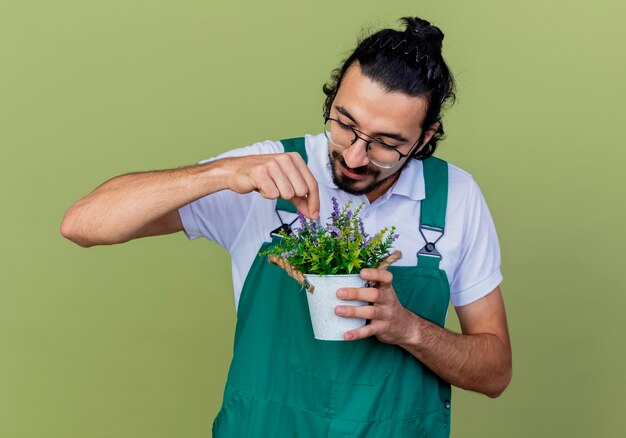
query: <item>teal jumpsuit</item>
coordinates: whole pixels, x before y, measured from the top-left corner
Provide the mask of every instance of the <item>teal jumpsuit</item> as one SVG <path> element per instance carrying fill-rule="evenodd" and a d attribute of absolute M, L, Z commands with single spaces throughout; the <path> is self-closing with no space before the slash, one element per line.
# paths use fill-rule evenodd
<path fill-rule="evenodd" d="M 450 437 L 450 386 L 403 348 L 378 341 L 375 336 L 355 341 L 323 341 L 314 339 L 305 291 L 280 268 L 269 263 L 266 257 L 256 257 L 243 286 L 238 308 L 233 356 L 224 393 L 222 406 L 213 423 L 213 437 L 244 438 L 264 438 L 381 437 L 390 438 L 413 437 Z M 433 242 L 427 243 L 419 252 L 417 266 L 391 266 L 394 289 L 402 305 L 418 315 L 440 326 L 444 325 L 449 299 L 449 283 L 445 272 L 439 268 L 440 256 Z M 424 160 L 425 199 L 421 201 L 421 220 L 415 227 L 444 232 L 448 186 L 448 169 L 445 161 L 432 157 Z M 282 140 L 286 152 L 296 150 L 307 160 L 303 138 Z M 276 208 L 295 212 L 294 206 L 280 199 Z M 261 244 L 259 253 L 278 243 L 280 237 L 274 236 L 272 241 Z"/>

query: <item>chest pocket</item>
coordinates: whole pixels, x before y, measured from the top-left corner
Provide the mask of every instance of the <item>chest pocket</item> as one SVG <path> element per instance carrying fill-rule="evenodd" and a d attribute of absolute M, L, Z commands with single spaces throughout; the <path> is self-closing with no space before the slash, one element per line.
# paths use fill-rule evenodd
<path fill-rule="evenodd" d="M 449 285 L 445 271 L 434 268 L 416 266 L 407 266 L 397 267 L 393 266 L 388 269 L 394 276 L 393 281 L 394 289 L 401 304 L 414 313 L 442 327 L 444 326 L 450 297 Z"/>
<path fill-rule="evenodd" d="M 335 382 L 359 385 L 375 385 L 393 373 L 394 365 L 397 353 L 397 346 L 380 342 L 374 337 L 353 341 L 330 341 L 316 340 L 314 336 L 305 292 L 300 290 L 287 291 L 284 295 L 288 301 L 287 311 L 283 316 L 283 325 L 282 342 L 291 370 L 297 373 Z"/>

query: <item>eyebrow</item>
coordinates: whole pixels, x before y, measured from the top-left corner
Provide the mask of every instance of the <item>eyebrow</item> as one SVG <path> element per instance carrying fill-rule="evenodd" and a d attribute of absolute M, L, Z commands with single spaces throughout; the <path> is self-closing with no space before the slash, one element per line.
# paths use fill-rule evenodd
<path fill-rule="evenodd" d="M 386 137 L 397 140 L 403 142 L 409 142 L 406 138 L 400 134 L 396 133 L 380 132 L 376 132 L 370 137 L 381 136 Z M 358 126 L 359 124 L 353 116 L 349 112 L 345 107 L 336 105 L 334 106 L 337 111 L 350 119 Z"/>

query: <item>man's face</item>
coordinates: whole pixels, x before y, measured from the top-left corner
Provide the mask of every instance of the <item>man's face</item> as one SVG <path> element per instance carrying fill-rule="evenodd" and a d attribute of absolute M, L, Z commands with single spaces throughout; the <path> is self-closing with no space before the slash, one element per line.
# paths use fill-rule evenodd
<path fill-rule="evenodd" d="M 399 92 L 386 92 L 382 86 L 363 75 L 359 66 L 356 62 L 346 72 L 330 110 L 331 117 L 387 144 L 395 146 L 404 154 L 416 152 L 415 146 L 422 133 L 421 125 L 427 111 L 427 100 L 423 97 L 412 97 Z M 329 143 L 330 164 L 334 182 L 340 189 L 355 195 L 366 194 L 371 202 L 381 195 L 393 184 L 411 156 L 403 158 L 391 168 L 381 168 L 370 162 L 366 154 L 366 142 L 358 139 L 353 145 L 340 149 Z M 427 143 L 437 127 L 427 132 L 420 146 Z"/>

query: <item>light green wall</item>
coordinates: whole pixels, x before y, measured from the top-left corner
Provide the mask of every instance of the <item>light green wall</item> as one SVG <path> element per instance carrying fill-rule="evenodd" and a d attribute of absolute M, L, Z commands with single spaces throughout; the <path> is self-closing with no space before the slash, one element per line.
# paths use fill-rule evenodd
<path fill-rule="evenodd" d="M 623 166 L 626 150 L 622 137 L 626 76 L 624 2 L 521 1 L 265 2 L 152 1 L 0 0 L 0 142 L 3 170 L 0 175 L 3 241 L 0 250 L 0 432 L 2 438 L 207 437 L 219 406 L 232 347 L 234 311 L 227 253 L 208 241 L 187 241 L 183 234 L 139 240 L 122 245 L 83 249 L 60 237 L 59 227 L 65 208 L 107 179 L 126 172 L 182 166 L 255 141 L 320 132 L 322 84 L 343 53 L 350 49 L 362 25 L 392 25 L 401 15 L 425 16 L 445 30 L 444 53 L 457 76 L 459 100 L 445 118 L 448 137 L 438 154 L 473 174 L 487 198 L 502 243 L 505 296 L 514 351 L 514 378 L 508 390 L 497 400 L 455 389 L 452 427 L 453 437 L 624 437 L 625 348 L 623 314 L 626 289 L 622 268 L 626 246 Z M 459 328 L 451 311 L 450 327 Z"/>

